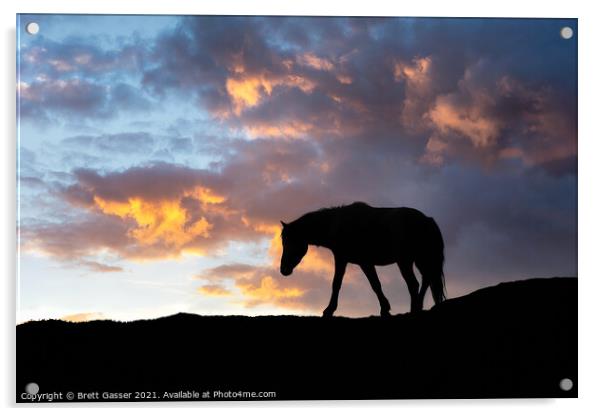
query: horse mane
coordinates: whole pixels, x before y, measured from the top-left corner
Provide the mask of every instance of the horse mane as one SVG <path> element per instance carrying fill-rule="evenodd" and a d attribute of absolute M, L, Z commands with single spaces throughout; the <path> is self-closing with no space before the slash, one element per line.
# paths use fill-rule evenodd
<path fill-rule="evenodd" d="M 341 205 L 329 207 L 322 208 L 311 212 L 307 214 L 309 214 L 323 212 L 329 212 L 339 210 L 343 208 L 358 207 L 370 207 L 370 205 L 364 202 L 360 201 L 356 201 L 352 203 L 345 205 Z"/>
<path fill-rule="evenodd" d="M 349 208 L 370 207 L 366 202 L 357 201 L 350 204 L 327 207 L 321 208 L 317 210 L 309 212 L 303 215 L 299 218 L 291 223 L 292 224 L 296 223 L 300 221 L 301 222 L 310 218 L 314 218 L 319 216 L 321 217 L 326 215 L 323 214 L 331 214 L 336 213 L 341 210 Z"/>

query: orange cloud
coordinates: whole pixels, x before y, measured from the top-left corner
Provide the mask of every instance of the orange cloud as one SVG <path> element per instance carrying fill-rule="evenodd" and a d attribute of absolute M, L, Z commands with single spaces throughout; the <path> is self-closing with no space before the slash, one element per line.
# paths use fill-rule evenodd
<path fill-rule="evenodd" d="M 299 298 L 305 293 L 302 289 L 295 287 L 283 287 L 270 275 L 266 275 L 261 277 L 259 285 L 249 282 L 243 280 L 237 281 L 236 285 L 241 291 L 244 296 L 248 298 L 242 302 L 247 307 L 253 307 L 260 304 L 269 303 L 276 304 L 285 303 Z"/>
<path fill-rule="evenodd" d="M 147 201 L 139 197 L 128 198 L 126 202 L 108 200 L 95 195 L 93 199 L 97 208 L 105 214 L 118 216 L 123 219 L 132 219 L 137 225 L 129 230 L 128 235 L 142 245 L 151 245 L 159 242 L 172 247 L 180 248 L 198 237 L 209 238 L 212 226 L 204 216 L 192 221 L 188 211 L 180 204 L 180 199 L 170 200 Z M 181 196 L 193 198 L 206 207 L 211 204 L 219 204 L 226 199 L 201 186 L 187 192 Z"/>
<path fill-rule="evenodd" d="M 302 64 L 318 70 L 330 71 L 334 68 L 334 64 L 329 60 L 325 58 L 321 58 L 316 55 L 312 53 L 306 53 L 299 56 L 298 61 Z"/>
<path fill-rule="evenodd" d="M 254 222 L 243 216 L 242 222 L 246 225 L 252 228 L 256 231 L 267 235 L 271 237 L 268 253 L 272 260 L 272 266 L 276 266 L 279 264 L 282 251 L 282 240 L 281 235 L 282 231 L 282 227 L 280 223 L 272 223 Z M 306 264 L 306 270 L 323 270 L 327 267 L 320 267 L 317 265 L 325 265 L 328 261 L 323 258 L 324 251 L 317 249 L 316 247 L 310 246 L 308 252 L 302 261 L 300 267 L 304 264 Z"/>
<path fill-rule="evenodd" d="M 420 96 L 418 88 L 409 90 L 411 102 L 406 98 L 403 117 L 404 124 L 417 123 L 430 133 L 421 161 L 433 165 L 442 165 L 444 156 L 472 154 L 487 163 L 502 159 L 517 159 L 527 166 L 565 161 L 577 152 L 576 127 L 571 117 L 566 115 L 566 110 L 558 105 L 558 97 L 546 86 L 535 87 L 526 85 L 507 75 L 496 78 L 492 78 L 490 64 L 487 60 L 481 60 L 465 69 L 463 77 L 458 82 L 456 91 L 438 95 L 434 94 Z M 427 80 L 423 80 L 422 71 L 431 67 L 423 63 L 414 68 L 400 67 L 396 70 L 399 77 L 407 78 L 408 88 L 414 83 L 428 85 Z M 428 104 L 427 111 L 422 111 L 425 105 L 413 105 L 421 102 Z M 408 108 L 421 109 L 407 113 Z"/>
<path fill-rule="evenodd" d="M 333 71 L 335 68 L 335 62 L 330 59 L 318 56 L 312 53 L 304 53 L 304 54 L 297 56 L 297 62 L 302 65 L 318 70 L 325 71 Z M 342 73 L 336 73 L 335 76 L 340 83 L 347 85 L 352 84 L 353 79 L 350 75 Z M 349 56 L 353 55 L 353 52 L 341 57 L 337 60 L 339 64 L 344 63 L 348 60 Z"/>
<path fill-rule="evenodd" d="M 402 112 L 401 121 L 404 126 L 415 131 L 425 128 L 425 115 L 434 97 L 433 68 L 432 57 L 417 57 L 412 60 L 411 65 L 402 61 L 396 61 L 393 70 L 393 75 L 396 82 L 405 82 L 405 95 Z"/>
<path fill-rule="evenodd" d="M 85 313 L 80 313 L 68 315 L 61 317 L 60 319 L 67 322 L 72 322 L 76 323 L 81 322 L 86 322 L 96 320 L 101 320 L 106 319 L 102 313 L 98 312 L 87 312 Z"/>
<path fill-rule="evenodd" d="M 434 106 L 430 111 L 428 115 L 439 131 L 444 134 L 454 131 L 470 139 L 472 143 L 475 147 L 487 147 L 493 145 L 499 136 L 501 127 L 495 119 L 488 117 L 482 113 L 482 108 L 479 102 L 470 103 L 473 105 L 463 107 L 456 104 L 447 96 L 441 96 L 437 98 Z"/>
<path fill-rule="evenodd" d="M 342 74 L 337 74 L 336 77 L 338 81 L 342 84 L 349 85 L 353 83 L 353 78 L 350 76 Z"/>
<path fill-rule="evenodd" d="M 244 108 L 256 106 L 264 93 L 270 95 L 274 85 L 269 81 L 262 77 L 254 77 L 239 79 L 229 78 L 226 82 L 226 89 L 233 101 L 235 114 L 239 115 Z"/>
<path fill-rule="evenodd" d="M 431 136 L 427 142 L 425 154 L 422 156 L 421 161 L 425 163 L 437 166 L 441 165 L 443 162 L 443 153 L 447 150 L 449 145 L 444 141 L 440 138 L 436 136 Z"/>
<path fill-rule="evenodd" d="M 299 270 L 307 272 L 314 272 L 321 273 L 325 272 L 330 273 L 333 271 L 333 261 L 332 256 L 328 250 L 322 250 L 314 246 L 310 246 L 307 253 L 299 265 Z M 271 235 L 271 239 L 268 253 L 272 260 L 271 267 L 275 269 L 279 268 L 280 258 L 283 250 L 282 245 L 281 233 L 282 229 L 280 224 L 260 224 L 250 225 L 257 231 Z M 250 224 L 249 220 L 245 218 L 246 223 Z"/>
<path fill-rule="evenodd" d="M 289 75 L 282 77 L 274 77 L 266 75 L 252 76 L 245 76 L 244 72 L 239 72 L 238 76 L 234 78 L 228 78 L 226 81 L 226 89 L 232 101 L 234 108 L 234 113 L 239 116 L 243 110 L 256 106 L 266 97 L 271 95 L 274 88 L 282 85 L 291 88 L 296 87 L 307 93 L 311 91 L 315 88 L 315 83 L 299 75 Z"/>
<path fill-rule="evenodd" d="M 81 170 L 74 173 L 75 183 L 62 189 L 61 195 L 65 202 L 76 208 L 81 215 L 67 226 L 52 223 L 22 228 L 23 243 L 22 249 L 50 255 L 97 272 L 122 272 L 122 267 L 100 263 L 108 257 L 95 257 L 100 254 L 115 255 L 119 258 L 139 261 L 156 259 L 177 258 L 183 254 L 204 255 L 215 253 L 233 241 L 256 241 L 267 238 L 279 238 L 280 231 L 276 216 L 273 223 L 246 213 L 247 208 L 241 200 L 240 189 L 236 192 L 230 191 L 231 182 L 198 170 L 160 164 L 101 175 L 91 170 Z M 253 186 L 265 186 L 265 182 L 286 181 L 295 173 L 287 168 L 289 161 L 287 153 L 273 159 L 264 157 L 251 168 L 244 163 L 227 175 L 240 175 L 242 171 L 253 175 Z M 221 194 L 229 194 L 228 200 Z M 303 162 L 295 169 L 303 167 Z"/>
<path fill-rule="evenodd" d="M 430 83 L 430 77 L 432 69 L 432 57 L 417 57 L 413 59 L 412 64 L 408 64 L 401 61 L 396 61 L 394 65 L 394 77 L 397 82 L 405 80 L 416 88 L 427 88 Z"/>
<path fill-rule="evenodd" d="M 261 305 L 269 305 L 285 309 L 302 310 L 308 313 L 320 313 L 328 301 L 332 278 L 332 257 L 323 250 L 319 250 L 312 252 L 312 248 L 292 277 L 286 278 L 280 276 L 277 265 L 267 266 L 259 266 L 235 263 L 222 265 L 199 273 L 196 278 L 221 286 L 222 281 L 231 281 L 240 293 L 240 297 L 232 297 L 230 301 L 250 309 Z M 341 297 L 341 310 L 353 310 L 355 314 L 360 315 L 368 310 L 375 312 L 378 304 L 363 276 L 359 276 L 357 268 L 349 267 L 345 280 L 345 292 L 348 297 Z M 358 296 L 365 304 L 358 304 Z M 383 284 L 387 284 L 387 280 L 383 280 Z"/>
<path fill-rule="evenodd" d="M 311 246 L 295 272 L 296 279 L 282 278 L 278 271 L 282 252 L 281 225 L 252 221 L 243 216 L 243 223 L 257 232 L 271 236 L 268 254 L 271 260 L 269 264 L 256 266 L 245 264 L 226 264 L 199 273 L 195 278 L 211 282 L 233 281 L 243 297 L 242 305 L 250 308 L 263 304 L 268 304 L 288 308 L 301 308 L 309 310 L 317 310 L 322 306 L 321 301 L 316 305 L 308 305 L 306 297 L 308 291 L 312 292 L 311 299 L 315 297 L 316 284 L 325 287 L 329 287 L 333 271 L 333 259 L 330 251 Z M 207 294 L 205 290 L 199 289 L 200 293 Z"/>
<path fill-rule="evenodd" d="M 230 296 L 232 292 L 222 286 L 217 284 L 208 284 L 198 288 L 197 291 L 202 294 L 217 297 Z"/>
<path fill-rule="evenodd" d="M 302 271 L 325 274 L 324 275 L 330 278 L 330 274 L 334 272 L 334 260 L 331 253 L 325 249 L 320 249 L 313 246 L 310 246 L 307 253 L 297 268 Z"/>
<path fill-rule="evenodd" d="M 263 137 L 285 137 L 296 138 L 304 136 L 314 128 L 314 125 L 300 121 L 290 120 L 288 121 L 273 123 L 256 123 L 245 126 L 245 129 L 252 138 Z"/>

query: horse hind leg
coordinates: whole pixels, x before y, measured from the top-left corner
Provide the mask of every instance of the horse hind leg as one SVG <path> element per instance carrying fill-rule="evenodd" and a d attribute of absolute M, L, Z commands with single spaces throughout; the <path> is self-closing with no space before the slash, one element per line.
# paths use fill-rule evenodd
<path fill-rule="evenodd" d="M 382 290 L 381 284 L 379 279 L 374 265 L 360 265 L 362 270 L 368 279 L 371 286 L 373 290 L 376 294 L 378 298 L 381 310 L 380 311 L 381 316 L 390 316 L 390 304 L 384 294 Z"/>
<path fill-rule="evenodd" d="M 423 302 L 421 300 L 425 297 L 421 290 L 419 293 L 419 284 L 417 279 L 413 270 L 413 262 L 406 261 L 397 263 L 401 273 L 408 287 L 411 299 L 411 312 L 417 312 L 422 310 L 423 306 Z M 426 286 L 423 282 L 424 293 L 426 291 Z"/>
<path fill-rule="evenodd" d="M 426 292 L 428 289 L 430 285 L 429 281 L 423 277 L 422 282 L 418 296 L 418 300 L 417 302 L 421 311 L 423 308 L 424 300 Z"/>
<path fill-rule="evenodd" d="M 420 290 L 420 296 L 421 302 L 423 302 L 426 292 L 430 286 L 432 292 L 433 281 L 438 278 L 437 270 L 429 263 L 419 259 L 416 262 L 416 266 L 420 272 L 422 276 L 422 286 Z M 436 299 L 434 303 L 438 303 Z M 435 298 L 434 294 L 433 296 L 434 300 Z"/>

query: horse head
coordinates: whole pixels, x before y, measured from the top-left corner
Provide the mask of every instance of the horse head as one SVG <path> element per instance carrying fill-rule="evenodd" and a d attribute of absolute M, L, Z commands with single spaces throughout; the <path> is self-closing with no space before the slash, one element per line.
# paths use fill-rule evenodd
<path fill-rule="evenodd" d="M 283 249 L 281 260 L 280 271 L 282 275 L 289 276 L 304 257 L 308 250 L 308 242 L 301 236 L 296 228 L 281 221 L 283 227 L 281 236 Z"/>

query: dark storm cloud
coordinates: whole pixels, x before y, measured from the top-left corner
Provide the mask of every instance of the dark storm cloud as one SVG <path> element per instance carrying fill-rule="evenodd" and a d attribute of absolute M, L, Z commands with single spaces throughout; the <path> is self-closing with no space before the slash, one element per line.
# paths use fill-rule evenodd
<path fill-rule="evenodd" d="M 448 19 L 418 19 L 278 18 L 200 17 L 183 19 L 177 30 L 160 36 L 153 51 L 156 66 L 144 74 L 144 85 L 156 91 L 194 91 L 202 105 L 217 117 L 255 137 L 312 137 L 361 135 L 366 141 L 378 136 L 403 141 L 407 152 L 414 156 L 419 149 L 422 163 L 442 164 L 448 158 L 487 164 L 510 158 L 519 159 L 526 165 L 559 166 L 553 162 L 573 157 L 576 151 L 576 110 L 559 103 L 574 102 L 576 65 L 574 46 L 558 37 L 559 26 L 575 22 L 558 20 Z"/>
<path fill-rule="evenodd" d="M 185 190 L 191 189 L 200 184 L 210 177 L 206 171 L 177 166 L 163 163 L 149 166 L 135 167 L 119 172 L 111 172 L 104 175 L 89 169 L 79 169 L 74 172 L 76 184 L 67 189 L 89 190 L 92 194 L 108 200 L 123 202 L 134 196 L 149 200 L 172 199 L 178 196 Z"/>
<path fill-rule="evenodd" d="M 121 111 L 145 111 L 153 108 L 154 98 L 169 94 L 195 96 L 200 106 L 227 125 L 257 137 L 319 137 L 359 135 L 370 141 L 378 136 L 403 141 L 406 151 L 424 163 L 439 164 L 454 158 L 465 162 L 491 164 L 503 159 L 516 158 L 526 165 L 541 165 L 560 172 L 573 166 L 569 160 L 576 153 L 576 107 L 557 103 L 574 102 L 576 69 L 574 40 L 564 42 L 558 34 L 559 26 L 576 23 L 570 20 L 473 19 L 347 18 L 226 17 L 198 16 L 183 17 L 175 29 L 161 32 L 153 42 L 145 43 L 136 38 L 116 43 L 111 50 L 100 48 L 89 39 L 69 38 L 59 43 L 41 37 L 23 50 L 22 115 L 45 119 L 55 113 L 63 117 L 109 117 Z"/>

